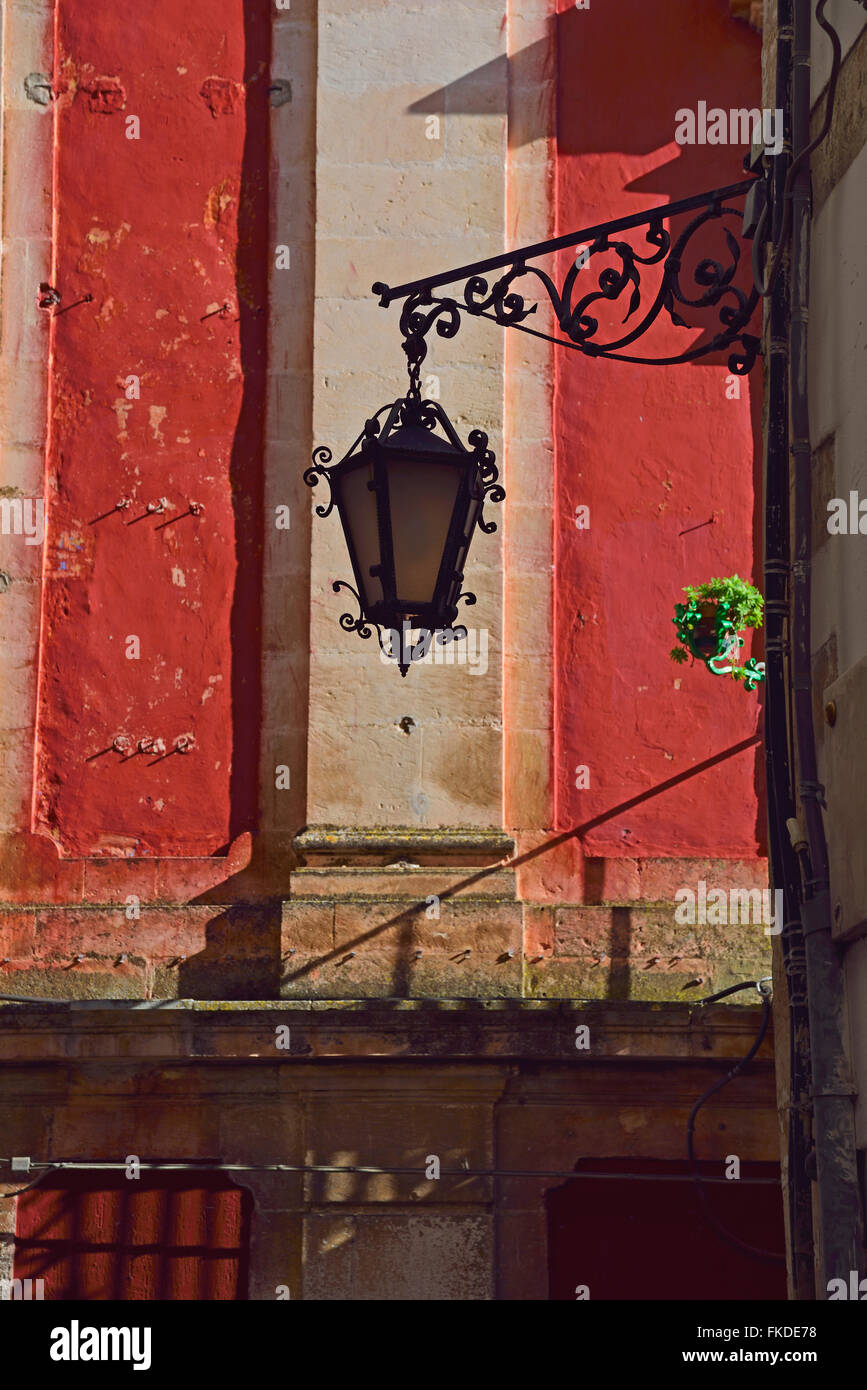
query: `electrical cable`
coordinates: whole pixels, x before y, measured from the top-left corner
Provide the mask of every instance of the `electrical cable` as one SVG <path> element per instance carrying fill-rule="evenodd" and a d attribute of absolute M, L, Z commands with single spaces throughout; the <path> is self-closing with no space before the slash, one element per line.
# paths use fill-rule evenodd
<path fill-rule="evenodd" d="M 725 1228 L 711 1211 L 702 1175 L 698 1171 L 698 1163 L 694 1149 L 695 1122 L 699 1111 L 709 1098 L 718 1092 L 744 1070 L 757 1053 L 765 1037 L 771 1015 L 770 992 L 762 987 L 763 981 L 743 983 L 730 988 L 699 1002 L 707 1003 L 747 988 L 757 988 L 762 997 L 762 1019 L 757 1036 L 746 1055 L 721 1079 L 708 1088 L 692 1107 L 687 1124 L 687 1155 L 693 1170 L 693 1176 L 702 1204 L 705 1216 L 714 1229 L 726 1242 L 752 1257 L 772 1262 L 785 1264 L 785 1255 L 764 1250 L 746 1243 Z"/>
<path fill-rule="evenodd" d="M 206 1159 L 171 1162 L 137 1162 L 140 1171 L 233 1172 L 256 1172 L 302 1174 L 381 1175 L 395 1175 L 427 1177 L 426 1169 L 417 1167 L 365 1165 L 315 1165 L 221 1163 Z M 603 1172 L 592 1170 L 518 1170 L 474 1169 L 461 1167 L 456 1169 L 440 1169 L 440 1177 L 474 1177 L 486 1179 L 505 1179 L 554 1178 L 571 1180 L 577 1178 L 629 1181 L 674 1182 L 693 1182 L 693 1174 L 646 1174 L 623 1172 Z M 129 1162 L 76 1160 L 72 1161 L 50 1161 L 31 1165 L 44 1170 L 31 1182 L 11 1192 L 0 1193 L 0 1198 L 12 1198 L 42 1182 L 49 1174 L 64 1171 L 110 1172 L 128 1170 Z M 778 1179 L 756 1177 L 748 1180 L 751 1184 L 778 1186 Z M 729 1182 L 725 1177 L 708 1175 L 702 1181 L 720 1184 Z M 8 1166 L 8 1161 L 0 1159 L 0 1166 Z"/>
<path fill-rule="evenodd" d="M 763 1015 L 759 1033 L 745 1057 L 732 1068 L 725 1077 L 706 1090 L 692 1108 L 687 1125 L 687 1150 L 692 1175 L 655 1174 L 599 1173 L 592 1170 L 477 1170 L 467 1167 L 440 1170 L 439 1176 L 498 1179 L 511 1178 L 592 1178 L 633 1181 L 691 1181 L 696 1184 L 707 1218 L 714 1229 L 730 1244 L 753 1257 L 776 1262 L 784 1262 L 784 1257 L 746 1244 L 723 1227 L 710 1210 L 706 1189 L 707 1183 L 728 1183 L 727 1177 L 701 1176 L 697 1170 L 698 1161 L 694 1152 L 694 1133 L 696 1116 L 704 1103 L 743 1070 L 757 1053 L 765 1037 L 770 1016 L 769 992 L 762 988 L 765 980 L 743 982 L 694 1002 L 702 1007 L 746 989 L 756 988 L 762 996 Z M 425 1169 L 396 1166 L 354 1165 L 224 1164 L 206 1160 L 161 1163 L 136 1160 L 139 1171 L 271 1172 L 370 1175 L 388 1174 L 428 1177 Z M 0 1194 L 0 1198 L 13 1198 L 37 1186 L 50 1174 L 66 1171 L 126 1171 L 130 1163 L 76 1160 L 30 1165 L 45 1169 L 28 1184 L 13 1191 Z M 750 1179 L 754 1184 L 778 1186 L 777 1179 Z M 5 1167 L 9 1160 L 0 1160 Z"/>
<path fill-rule="evenodd" d="M 702 1005 L 714 1002 L 746 989 L 757 989 L 764 1000 L 766 994 L 761 988 L 761 984 L 767 982 L 771 977 L 764 977 L 759 981 L 746 981 L 727 988 L 714 994 L 692 1002 L 694 1006 Z"/>
<path fill-rule="evenodd" d="M 824 117 L 822 127 L 817 135 L 795 158 L 789 168 L 783 193 L 784 207 L 784 216 L 778 239 L 772 250 L 772 260 L 767 279 L 763 281 L 758 261 L 764 231 L 771 203 L 766 203 L 758 222 L 753 240 L 752 261 L 754 284 L 761 297 L 766 297 L 770 294 L 780 266 L 791 228 L 792 194 L 794 179 L 801 165 L 827 136 L 832 121 L 837 84 L 842 63 L 842 46 L 838 33 L 823 15 L 828 0 L 819 0 L 816 11 L 816 22 L 827 34 L 832 45 L 832 64 L 828 82 Z"/>
<path fill-rule="evenodd" d="M 427 1176 L 425 1168 L 390 1165 L 267 1164 L 225 1163 L 206 1158 L 195 1160 L 167 1161 L 135 1160 L 139 1171 L 181 1171 L 268 1172 L 338 1174 L 382 1174 Z M 519 1170 L 473 1169 L 463 1166 L 456 1169 L 440 1169 L 440 1176 L 495 1178 L 559 1178 L 570 1179 L 578 1177 L 652 1181 L 694 1181 L 694 1175 L 605 1173 L 588 1170 Z M 127 1171 L 130 1161 L 86 1160 L 51 1160 L 34 1163 L 29 1161 L 28 1171 L 37 1168 L 44 1170 L 31 1182 L 13 1192 L 1 1193 L 0 1197 L 13 1197 L 37 1185 L 50 1173 L 65 1171 Z M 767 1022 L 746 1057 L 700 1099 L 689 1118 L 692 1125 L 697 1111 L 707 1098 L 736 1075 L 756 1053 L 764 1037 Z M 762 988 L 763 981 L 746 981 L 696 1001 L 696 1005 L 706 1005 L 746 989 L 758 988 L 767 1009 L 768 995 Z M 777 1179 L 751 1179 L 751 1182 L 777 1186 Z M 722 1183 L 729 1180 L 723 1177 L 707 1176 L 702 1181 Z M 9 1166 L 10 1158 L 0 1158 L 0 1167 Z"/>
<path fill-rule="evenodd" d="M 788 679 L 789 578 L 791 565 L 789 417 L 789 275 L 785 257 L 771 287 L 765 324 L 767 421 L 763 454 L 766 685 L 764 706 L 768 844 L 773 886 L 783 892 L 784 928 L 779 940 L 788 998 L 788 1078 L 786 1179 L 790 1247 L 792 1254 L 792 1291 L 795 1298 L 815 1296 L 812 1184 L 805 1169 L 811 1146 L 812 1109 L 809 1102 L 810 1049 L 801 904 L 803 894 L 802 865 L 786 826 L 795 813 L 792 769 L 795 765 L 792 689 Z M 775 65 L 775 105 L 784 111 L 785 152 L 774 160 L 769 193 L 773 223 L 768 240 L 778 243 L 787 205 L 783 196 L 792 152 L 790 84 L 794 35 L 792 0 L 777 0 L 777 34 Z"/>
<path fill-rule="evenodd" d="M 810 1047 L 810 1097 L 813 1115 L 810 1171 L 816 1218 L 814 1246 L 818 1276 L 817 1297 L 826 1297 L 825 1279 L 864 1269 L 863 1206 L 848 1039 L 847 994 L 843 963 L 835 942 L 828 845 L 818 767 L 817 736 L 814 720 L 813 537 L 818 497 L 811 426 L 810 289 L 811 244 L 814 231 L 809 162 L 802 163 L 792 191 L 788 356 L 793 558 L 790 630 L 791 653 L 790 674 L 797 755 L 798 799 L 809 856 L 801 911 Z M 811 0 L 794 0 L 791 127 L 793 156 L 809 150 L 812 103 L 810 56 L 813 37 Z M 834 261 L 836 244 L 826 245 L 819 231 L 815 245 Z"/>
<path fill-rule="evenodd" d="M 35 1187 L 57 1166 L 53 1164 L 46 1164 L 46 1171 L 41 1173 L 29 1183 L 13 1191 L 0 1193 L 0 1199 L 5 1198 L 13 1198 Z"/>

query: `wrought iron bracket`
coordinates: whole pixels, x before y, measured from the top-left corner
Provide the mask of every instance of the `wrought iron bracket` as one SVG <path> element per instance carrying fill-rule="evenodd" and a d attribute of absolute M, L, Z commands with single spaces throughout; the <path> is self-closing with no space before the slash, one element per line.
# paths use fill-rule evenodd
<path fill-rule="evenodd" d="M 760 337 L 747 331 L 760 297 L 753 284 L 747 292 L 735 283 L 744 235 L 737 237 L 723 219 L 744 216 L 744 209 L 728 205 L 745 197 L 761 180 L 750 178 L 741 182 L 421 279 L 394 287 L 377 281 L 372 288 L 383 308 L 402 300 L 400 326 L 412 384 L 417 389 L 421 363 L 427 352 L 426 336 L 434 327 L 441 338 L 455 337 L 465 314 L 489 319 L 506 328 L 514 328 L 590 356 L 650 365 L 683 364 L 732 347 L 727 365 L 737 375 L 749 373 L 760 350 Z M 682 312 L 718 307 L 718 331 L 709 330 L 676 355 L 638 356 L 629 351 L 664 311 L 673 325 L 694 331 L 707 325 L 688 322 Z M 525 322 L 538 308 L 513 287 L 525 276 L 532 276 L 551 302 L 561 337 L 530 328 Z M 716 223 L 723 236 L 724 258 L 701 255 L 688 272 L 684 262 L 693 240 Z M 559 285 L 531 261 L 573 247 L 583 247 Z M 621 328 L 603 340 L 596 305 L 619 302 L 625 309 Z M 664 223 L 689 212 L 696 214 L 674 240 Z M 636 246 L 618 234 L 643 229 L 643 245 Z M 433 291 L 460 284 L 460 290 L 449 296 L 438 296 Z M 593 259 L 604 255 L 606 262 L 594 279 Z M 661 266 L 661 275 L 646 276 L 645 267 Z"/>

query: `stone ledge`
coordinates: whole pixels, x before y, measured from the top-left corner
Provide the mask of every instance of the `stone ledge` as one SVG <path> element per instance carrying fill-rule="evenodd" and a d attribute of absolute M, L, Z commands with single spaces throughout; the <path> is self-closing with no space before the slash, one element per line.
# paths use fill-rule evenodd
<path fill-rule="evenodd" d="M 463 900 L 516 900 L 516 882 L 514 869 L 489 867 L 481 878 L 456 867 L 421 867 L 407 862 L 386 867 L 352 866 L 311 867 L 294 870 L 290 876 L 290 902 L 317 900 L 420 902 L 423 906 L 428 896 L 448 893 Z"/>
<path fill-rule="evenodd" d="M 407 867 L 458 862 L 481 865 L 511 856 L 515 850 L 515 841 L 499 828 L 453 827 L 425 828 L 401 826 L 360 828 L 331 825 L 308 826 L 293 838 L 293 847 L 304 861 L 311 856 L 333 862 L 377 859 L 385 866 L 397 858 L 420 861 Z"/>
<path fill-rule="evenodd" d="M 53 1005 L 0 1005 L 0 1057 L 5 1061 L 63 1063 L 108 1060 L 118 1064 L 242 1060 L 289 1067 L 301 1061 L 370 1059 L 570 1061 L 575 1064 L 684 1058 L 702 1061 L 743 1057 L 756 1036 L 758 1017 L 756 1007 L 720 1005 L 706 1007 L 630 1002 L 498 999 L 487 1001 L 330 1001 L 290 1000 L 270 1002 L 172 1001 L 77 1001 Z M 589 1026 L 590 1048 L 575 1048 L 575 1028 L 580 1023 Z M 290 1027 L 290 1049 L 276 1048 L 277 1027 Z M 759 1056 L 770 1060 L 773 1046 L 769 1035 Z"/>

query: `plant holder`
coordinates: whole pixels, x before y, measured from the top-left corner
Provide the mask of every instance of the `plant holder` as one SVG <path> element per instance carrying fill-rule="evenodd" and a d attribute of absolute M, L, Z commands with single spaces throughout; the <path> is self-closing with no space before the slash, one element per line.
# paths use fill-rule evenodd
<path fill-rule="evenodd" d="M 745 624 L 743 618 L 743 608 L 740 603 L 723 598 L 706 597 L 694 590 L 688 590 L 688 602 L 675 604 L 674 624 L 682 647 L 673 649 L 670 656 L 677 662 L 686 661 L 687 653 L 703 663 L 713 675 L 730 675 L 734 680 L 743 682 L 745 690 L 752 692 L 765 677 L 765 665 L 751 657 L 741 666 L 736 659 L 745 643 L 739 632 L 740 627 L 747 625 L 758 626 L 761 621 Z M 723 581 L 712 581 L 705 588 L 722 585 Z"/>

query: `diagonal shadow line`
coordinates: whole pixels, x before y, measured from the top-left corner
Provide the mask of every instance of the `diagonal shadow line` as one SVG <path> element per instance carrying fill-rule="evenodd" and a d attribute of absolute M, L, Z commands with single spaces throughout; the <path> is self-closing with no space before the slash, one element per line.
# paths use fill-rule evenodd
<path fill-rule="evenodd" d="M 188 516 L 196 514 L 192 510 L 188 508 L 188 510 L 179 514 L 176 518 L 171 518 L 154 528 L 155 530 L 164 529 L 169 526 L 175 524 L 180 520 Z"/>
<path fill-rule="evenodd" d="M 467 878 L 438 894 L 441 901 L 451 898 L 489 876 L 506 868 L 514 868 L 527 863 L 573 839 L 580 838 L 599 826 L 676 786 L 681 784 L 738 754 L 761 743 L 761 734 L 755 734 L 748 738 L 639 794 L 556 836 L 552 837 L 533 849 L 484 868 Z M 347 950 L 371 940 L 390 928 L 403 924 L 408 924 L 414 915 L 427 906 L 426 898 L 388 920 L 344 943 L 340 947 L 319 957 L 284 977 L 286 981 L 296 981 L 333 960 L 345 956 Z"/>

